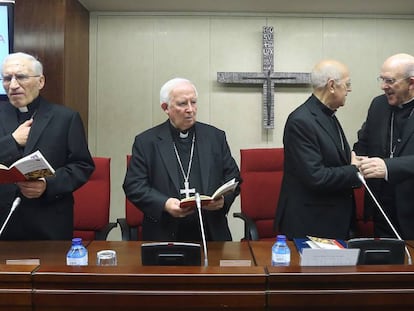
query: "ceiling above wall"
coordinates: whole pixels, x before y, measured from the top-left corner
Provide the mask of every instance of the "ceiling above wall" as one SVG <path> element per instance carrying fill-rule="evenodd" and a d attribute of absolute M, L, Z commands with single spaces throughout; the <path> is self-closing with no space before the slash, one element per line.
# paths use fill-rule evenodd
<path fill-rule="evenodd" d="M 98 11 L 127 12 L 223 12 L 238 13 L 242 12 L 251 13 L 275 13 L 340 14 L 362 14 L 385 15 L 414 15 L 414 0 L 303 0 L 197 0 L 77 0 L 81 3 L 91 12 Z"/>

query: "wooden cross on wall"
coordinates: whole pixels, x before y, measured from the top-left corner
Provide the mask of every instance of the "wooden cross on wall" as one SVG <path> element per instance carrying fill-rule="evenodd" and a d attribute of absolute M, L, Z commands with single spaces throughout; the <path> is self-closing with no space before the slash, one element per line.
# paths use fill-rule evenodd
<path fill-rule="evenodd" d="M 275 85 L 287 84 L 298 85 L 306 85 L 310 83 L 310 73 L 304 73 L 274 72 L 274 43 L 273 26 L 263 26 L 263 72 L 217 72 L 217 80 L 219 83 L 248 84 L 263 84 L 263 127 L 266 129 L 274 129 L 274 93 Z"/>

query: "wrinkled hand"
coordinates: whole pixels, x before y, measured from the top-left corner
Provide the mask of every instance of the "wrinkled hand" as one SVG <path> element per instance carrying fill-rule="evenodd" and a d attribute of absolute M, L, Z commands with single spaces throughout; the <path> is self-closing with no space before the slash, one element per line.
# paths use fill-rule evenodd
<path fill-rule="evenodd" d="M 166 201 L 164 209 L 170 214 L 174 217 L 178 218 L 182 218 L 187 216 L 195 212 L 195 207 L 191 207 L 181 208 L 180 205 L 180 200 L 179 200 L 175 198 L 170 198 Z"/>
<path fill-rule="evenodd" d="M 33 119 L 29 119 L 20 125 L 12 134 L 12 136 L 19 145 L 20 146 L 25 146 L 27 142 L 28 137 L 30 132 L 31 126 L 33 122 Z"/>
<path fill-rule="evenodd" d="M 222 208 L 223 208 L 224 204 L 224 198 L 222 195 L 220 198 L 215 200 L 211 200 L 207 205 L 203 206 L 203 209 L 209 210 L 211 211 L 218 210 Z"/>
<path fill-rule="evenodd" d="M 365 158 L 361 160 L 360 165 L 360 171 L 366 179 L 367 178 L 385 178 L 386 172 L 386 165 L 384 160 L 380 158 L 376 157 L 372 157 L 374 158 Z"/>
<path fill-rule="evenodd" d="M 361 156 L 355 155 L 357 154 L 353 151 L 351 151 L 351 165 L 355 165 L 359 170 L 361 166 L 361 162 L 362 160 L 367 158 L 367 156 Z"/>
<path fill-rule="evenodd" d="M 16 183 L 19 188 L 22 195 L 29 199 L 38 198 L 45 192 L 46 188 L 46 182 L 43 178 L 39 180 L 33 181 L 28 181 L 20 182 Z"/>

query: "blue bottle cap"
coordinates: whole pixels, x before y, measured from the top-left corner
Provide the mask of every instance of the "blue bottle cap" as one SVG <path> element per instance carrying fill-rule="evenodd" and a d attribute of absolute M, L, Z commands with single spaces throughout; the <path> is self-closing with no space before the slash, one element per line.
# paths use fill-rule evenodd
<path fill-rule="evenodd" d="M 82 238 L 73 238 L 72 240 L 72 244 L 78 245 L 82 244 Z"/>
<path fill-rule="evenodd" d="M 286 236 L 284 235 L 277 235 L 277 240 L 284 241 L 286 241 Z"/>

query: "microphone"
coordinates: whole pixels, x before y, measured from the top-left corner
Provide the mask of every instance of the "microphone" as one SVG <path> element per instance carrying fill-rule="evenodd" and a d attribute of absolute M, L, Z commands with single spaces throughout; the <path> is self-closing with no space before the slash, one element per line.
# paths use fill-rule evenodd
<path fill-rule="evenodd" d="M 383 216 L 397 238 L 399 240 L 403 241 L 403 240 L 395 228 L 383 209 L 372 192 L 369 186 L 368 186 L 364 177 L 360 172 L 356 172 L 359 179 L 362 183 L 375 203 L 377 207 Z M 408 264 L 412 265 L 412 259 L 407 247 L 406 245 L 405 247 L 405 251 L 407 255 L 408 260 Z"/>
<path fill-rule="evenodd" d="M 2 226 L 0 230 L 0 236 L 1 236 L 11 216 L 14 211 L 19 205 L 21 201 L 21 198 L 17 196 L 13 202 L 12 206 L 7 217 Z"/>
<path fill-rule="evenodd" d="M 203 220 L 201 210 L 201 200 L 200 195 L 197 191 L 195 194 L 195 196 L 196 204 L 198 212 L 200 226 L 202 237 L 203 246 L 204 252 L 204 266 L 208 266 L 208 259 L 207 246 L 204 229 Z"/>

